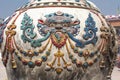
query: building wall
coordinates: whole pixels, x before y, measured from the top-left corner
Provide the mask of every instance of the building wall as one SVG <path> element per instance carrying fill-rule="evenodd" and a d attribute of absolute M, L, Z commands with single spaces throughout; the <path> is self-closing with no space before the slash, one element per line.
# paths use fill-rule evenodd
<path fill-rule="evenodd" d="M 116 28 L 120 28 L 120 20 L 116 20 L 112 21 L 109 21 L 110 24 Z"/>
<path fill-rule="evenodd" d="M 118 54 L 120 54 L 120 19 L 107 19 L 110 24 L 115 28 L 117 37 L 118 43 Z"/>

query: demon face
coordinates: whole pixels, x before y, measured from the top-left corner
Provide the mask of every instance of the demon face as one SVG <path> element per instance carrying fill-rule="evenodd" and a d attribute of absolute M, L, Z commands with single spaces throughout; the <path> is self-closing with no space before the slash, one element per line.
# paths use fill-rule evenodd
<path fill-rule="evenodd" d="M 74 20 L 71 19 L 75 18 L 71 15 L 67 13 L 63 13 L 59 11 L 58 12 L 46 15 L 45 14 L 46 20 L 44 21 L 41 19 L 38 20 L 38 25 L 37 26 L 40 34 L 42 35 L 46 35 L 46 34 L 48 31 L 53 32 L 59 31 L 63 32 L 67 31 L 74 35 L 77 35 L 78 31 L 79 33 L 80 24 L 79 26 L 80 22 L 78 19 Z"/>

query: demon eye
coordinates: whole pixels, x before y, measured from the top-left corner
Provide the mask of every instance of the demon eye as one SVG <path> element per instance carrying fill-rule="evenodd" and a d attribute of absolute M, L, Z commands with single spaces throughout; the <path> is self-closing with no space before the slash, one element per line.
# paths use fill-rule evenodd
<path fill-rule="evenodd" d="M 68 27 L 68 23 L 64 23 L 63 26 L 64 27 Z"/>
<path fill-rule="evenodd" d="M 55 24 L 54 23 L 50 23 L 49 26 L 51 27 L 55 27 Z"/>

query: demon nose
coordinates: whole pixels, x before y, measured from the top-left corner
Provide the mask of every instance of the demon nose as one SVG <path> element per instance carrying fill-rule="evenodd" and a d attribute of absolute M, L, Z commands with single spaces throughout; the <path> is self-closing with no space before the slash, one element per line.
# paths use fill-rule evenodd
<path fill-rule="evenodd" d="M 62 24 L 56 24 L 55 29 L 62 29 Z"/>
<path fill-rule="evenodd" d="M 55 27 L 55 29 L 62 29 L 62 27 Z"/>

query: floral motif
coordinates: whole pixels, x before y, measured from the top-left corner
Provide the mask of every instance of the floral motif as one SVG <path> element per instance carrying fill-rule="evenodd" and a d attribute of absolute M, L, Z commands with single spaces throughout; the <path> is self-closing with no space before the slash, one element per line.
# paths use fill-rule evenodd
<path fill-rule="evenodd" d="M 95 26 L 95 22 L 92 17 L 90 13 L 89 15 L 85 23 L 86 23 L 86 27 L 84 28 L 85 34 L 84 33 L 83 38 L 85 41 L 84 42 L 81 40 L 76 39 L 71 33 L 67 32 L 68 36 L 75 42 L 77 47 L 84 48 L 85 46 L 86 45 L 91 44 L 95 45 L 98 39 L 98 37 L 96 35 L 97 30 L 98 30 Z"/>
<path fill-rule="evenodd" d="M 90 13 L 89 14 L 89 15 L 86 21 L 85 20 L 86 28 L 83 30 L 87 33 L 84 35 L 83 34 L 83 38 L 86 40 L 88 40 L 88 41 L 84 43 L 86 44 L 90 44 L 91 43 L 95 45 L 98 39 L 98 37 L 96 35 L 97 30 L 98 30 L 95 26 L 95 22 L 92 17 Z"/>
<path fill-rule="evenodd" d="M 31 19 L 30 18 L 27 14 L 26 12 L 24 15 L 24 17 L 21 24 L 22 24 L 21 29 L 21 30 L 25 30 L 23 32 L 22 38 L 24 42 L 28 41 L 31 42 L 31 39 L 34 39 L 36 35 L 37 34 L 33 32 L 34 29 L 33 20 Z"/>
<path fill-rule="evenodd" d="M 30 42 L 32 47 L 37 47 L 41 46 L 41 42 L 45 41 L 46 40 L 47 40 L 50 35 L 50 32 L 48 32 L 45 36 L 45 37 L 35 40 L 33 39 L 36 37 L 36 33 L 34 32 L 34 28 L 33 21 L 27 14 L 26 12 L 24 15 L 24 17 L 21 24 L 22 24 L 21 29 L 22 31 L 23 29 L 23 35 L 21 37 L 24 43 L 29 42 Z"/>

